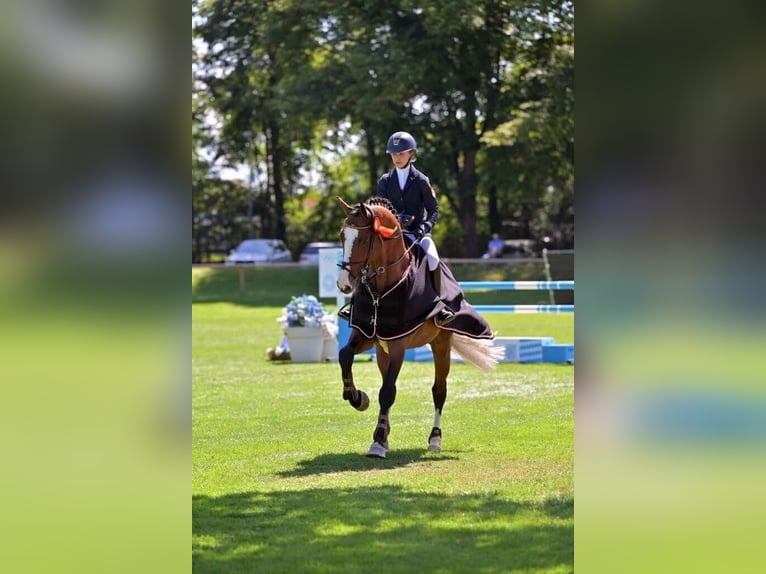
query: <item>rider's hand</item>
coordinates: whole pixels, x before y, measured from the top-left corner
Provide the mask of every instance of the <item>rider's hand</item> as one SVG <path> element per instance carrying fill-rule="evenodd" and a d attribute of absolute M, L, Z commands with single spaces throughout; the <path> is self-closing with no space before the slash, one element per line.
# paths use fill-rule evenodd
<path fill-rule="evenodd" d="M 401 213 L 396 216 L 400 224 L 403 229 L 407 229 L 412 222 L 416 218 L 413 216 L 405 213 Z"/>

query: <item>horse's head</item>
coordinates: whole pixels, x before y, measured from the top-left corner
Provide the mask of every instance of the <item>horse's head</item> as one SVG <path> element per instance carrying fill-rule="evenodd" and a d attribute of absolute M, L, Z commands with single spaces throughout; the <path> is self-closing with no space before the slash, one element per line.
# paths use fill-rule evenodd
<path fill-rule="evenodd" d="M 359 203 L 354 206 L 347 204 L 342 198 L 338 197 L 339 202 L 346 215 L 340 234 L 340 240 L 343 247 L 343 258 L 337 283 L 338 289 L 347 294 L 351 292 L 359 281 L 364 279 L 368 274 L 375 273 L 374 265 L 387 265 L 387 261 L 381 259 L 380 251 L 384 248 L 384 239 L 399 238 L 401 242 L 401 235 L 397 219 L 390 209 L 382 202 L 374 200 L 366 203 Z M 377 238 L 382 239 L 378 244 Z"/>

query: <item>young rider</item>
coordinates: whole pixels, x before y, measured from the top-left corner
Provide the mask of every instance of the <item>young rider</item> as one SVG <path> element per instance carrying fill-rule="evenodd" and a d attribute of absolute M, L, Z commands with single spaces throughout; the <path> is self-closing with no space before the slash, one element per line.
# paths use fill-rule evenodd
<path fill-rule="evenodd" d="M 411 243 L 416 241 L 425 252 L 436 292 L 441 296 L 441 270 L 439 265 L 440 259 L 431 233 L 438 218 L 439 210 L 437 199 L 428 177 L 414 167 L 417 146 L 414 137 L 407 132 L 399 131 L 391 135 L 387 142 L 386 153 L 390 155 L 395 168 L 384 174 L 378 181 L 377 196 L 389 199 L 395 208 L 406 239 Z M 456 316 L 446 305 L 435 318 L 436 323 L 442 326 L 451 322 Z M 345 308 L 339 315 L 345 319 L 348 312 Z"/>

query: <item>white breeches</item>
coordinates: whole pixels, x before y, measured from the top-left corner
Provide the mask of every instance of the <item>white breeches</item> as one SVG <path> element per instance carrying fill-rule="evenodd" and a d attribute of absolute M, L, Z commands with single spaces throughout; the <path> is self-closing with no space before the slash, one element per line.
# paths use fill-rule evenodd
<path fill-rule="evenodd" d="M 430 235 L 427 235 L 420 239 L 419 244 L 426 254 L 428 266 L 430 271 L 434 271 L 438 266 L 440 260 L 436 246 Z M 406 234 L 413 240 L 414 240 L 414 236 L 410 234 Z"/>

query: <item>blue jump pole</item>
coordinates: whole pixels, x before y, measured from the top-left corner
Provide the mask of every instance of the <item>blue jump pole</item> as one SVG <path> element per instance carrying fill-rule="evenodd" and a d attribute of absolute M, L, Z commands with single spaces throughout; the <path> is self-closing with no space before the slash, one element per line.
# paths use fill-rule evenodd
<path fill-rule="evenodd" d="M 465 291 L 488 290 L 574 290 L 574 280 L 566 281 L 467 281 L 459 282 L 460 287 Z"/>
<path fill-rule="evenodd" d="M 574 305 L 474 305 L 473 308 L 479 312 L 517 313 L 574 313 Z"/>

